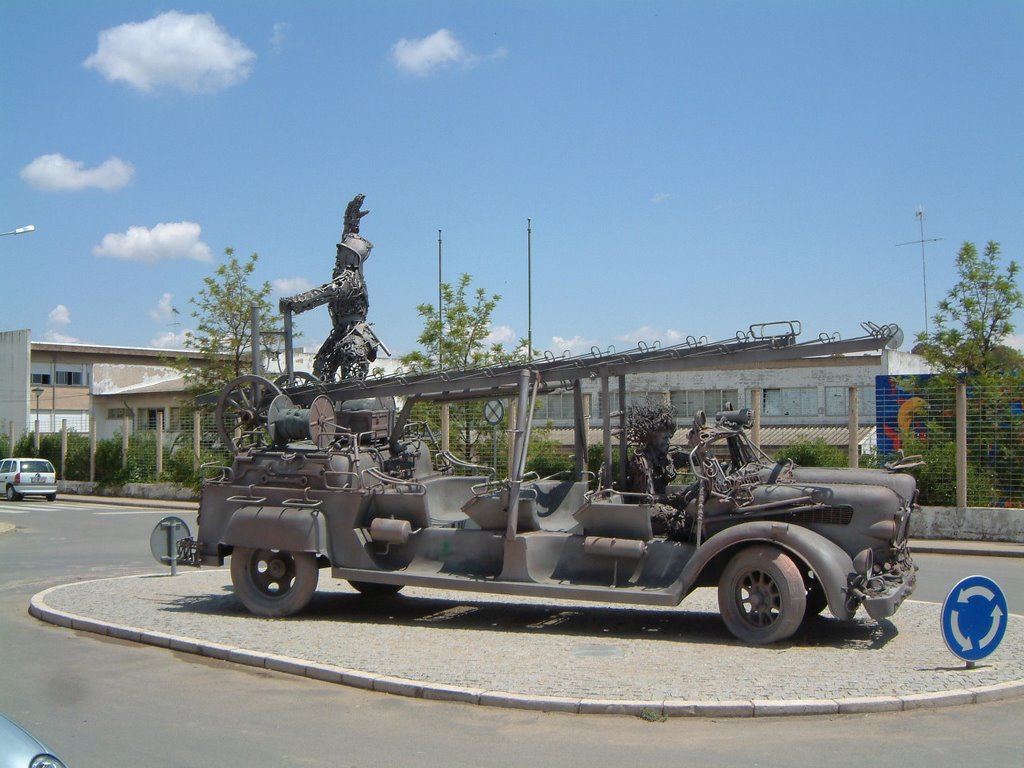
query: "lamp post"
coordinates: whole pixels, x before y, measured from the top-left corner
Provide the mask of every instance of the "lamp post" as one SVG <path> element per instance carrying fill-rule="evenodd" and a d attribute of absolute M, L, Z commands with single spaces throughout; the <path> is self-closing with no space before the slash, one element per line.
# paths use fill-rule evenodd
<path fill-rule="evenodd" d="M 35 417 L 34 440 L 36 453 L 38 454 L 40 447 L 40 421 L 39 417 L 40 403 L 40 398 L 45 390 L 41 387 L 36 387 L 31 390 L 36 398 L 36 412 Z"/>
<path fill-rule="evenodd" d="M 0 236 L 11 235 L 18 235 L 23 234 L 30 233 L 35 231 L 35 225 L 28 225 L 26 226 L 17 228 L 11 231 L 4 232 L 0 232 Z"/>

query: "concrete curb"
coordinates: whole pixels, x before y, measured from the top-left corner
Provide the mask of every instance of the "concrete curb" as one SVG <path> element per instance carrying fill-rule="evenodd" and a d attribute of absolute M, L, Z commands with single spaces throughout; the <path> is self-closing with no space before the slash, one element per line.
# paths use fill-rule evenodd
<path fill-rule="evenodd" d="M 361 689 L 416 698 L 536 711 L 587 714 L 627 715 L 648 719 L 661 719 L 669 717 L 765 717 L 879 713 L 993 702 L 1024 696 L 1024 679 L 985 686 L 936 692 L 913 693 L 895 697 L 859 697 L 853 698 L 772 700 L 754 699 L 688 701 L 671 699 L 642 701 L 533 695 L 447 685 L 371 673 L 215 643 L 99 621 L 53 608 L 46 603 L 46 596 L 69 585 L 58 585 L 38 593 L 30 599 L 29 613 L 37 619 L 63 627 L 211 658 Z M 135 579 L 143 577 L 132 575 L 113 579 Z"/>
<path fill-rule="evenodd" d="M 4 522 L 0 522 L 0 535 L 12 532 L 15 530 L 15 525 L 10 523 Z"/>

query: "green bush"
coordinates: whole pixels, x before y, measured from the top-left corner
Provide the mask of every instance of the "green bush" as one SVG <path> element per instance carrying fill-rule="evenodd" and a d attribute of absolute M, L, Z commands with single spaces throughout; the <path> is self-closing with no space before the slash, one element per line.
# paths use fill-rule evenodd
<path fill-rule="evenodd" d="M 906 455 L 920 454 L 926 463 L 909 471 L 916 477 L 920 494 L 919 504 L 931 506 L 956 506 L 956 447 L 954 442 L 948 440 L 930 439 L 926 442 L 909 436 L 904 438 Z M 993 506 L 1001 497 L 996 488 L 996 479 L 994 474 L 972 463 L 967 464 L 967 502 L 969 506 Z M 931 438 L 941 437 L 941 430 L 936 429 Z"/>
<path fill-rule="evenodd" d="M 808 467 L 848 467 L 848 456 L 846 451 L 828 444 L 821 437 L 813 440 L 801 439 L 777 451 L 774 457 L 777 461 L 791 460 L 798 465 Z"/>

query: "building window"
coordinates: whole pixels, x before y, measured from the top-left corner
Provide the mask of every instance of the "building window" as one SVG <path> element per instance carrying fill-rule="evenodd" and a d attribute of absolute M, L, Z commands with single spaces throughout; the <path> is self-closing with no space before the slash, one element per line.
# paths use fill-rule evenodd
<path fill-rule="evenodd" d="M 805 417 L 818 415 L 817 388 L 813 387 L 793 388 L 765 389 L 763 393 L 763 415 L 779 417 L 784 416 L 798 416 Z"/>
<path fill-rule="evenodd" d="M 825 412 L 827 416 L 839 417 L 848 415 L 848 387 L 836 386 L 826 386 L 825 391 Z M 875 387 L 858 387 L 858 417 L 862 420 L 869 420 L 874 418 L 875 412 Z"/>
<path fill-rule="evenodd" d="M 31 363 L 31 385 L 50 385 L 52 382 L 52 366 L 47 363 Z"/>
<path fill-rule="evenodd" d="M 81 371 L 59 370 L 56 371 L 55 384 L 65 386 L 83 386 L 83 374 Z"/>
<path fill-rule="evenodd" d="M 164 409 L 139 408 L 138 411 L 138 417 L 137 428 L 140 430 L 157 430 L 158 419 L 163 427 L 164 422 Z"/>
<path fill-rule="evenodd" d="M 735 407 L 738 403 L 738 390 L 731 390 L 711 389 L 707 390 L 673 390 L 670 394 L 671 405 L 678 419 L 690 420 L 699 411 L 704 411 L 706 415 L 713 419 L 714 415 L 730 406 Z"/>
<path fill-rule="evenodd" d="M 574 403 L 572 393 L 555 393 L 538 397 L 535 413 L 535 420 L 541 423 L 548 421 L 572 421 L 574 417 Z"/>
<path fill-rule="evenodd" d="M 130 409 L 120 408 L 109 408 L 107 411 L 107 416 L 108 420 L 122 420 L 127 413 L 129 420 L 133 419 L 134 415 Z"/>

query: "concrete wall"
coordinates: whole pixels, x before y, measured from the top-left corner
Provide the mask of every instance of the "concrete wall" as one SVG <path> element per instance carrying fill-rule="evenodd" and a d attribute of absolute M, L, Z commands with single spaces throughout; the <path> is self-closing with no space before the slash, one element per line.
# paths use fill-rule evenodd
<path fill-rule="evenodd" d="M 932 539 L 947 539 L 977 541 L 990 541 L 1024 543 L 1024 509 L 994 508 L 922 507 L 920 511 L 911 518 L 910 534 L 911 538 Z"/>
<path fill-rule="evenodd" d="M 30 417 L 30 396 L 29 392 L 30 348 L 31 331 L 27 330 L 0 332 L 0 429 L 4 435 L 9 434 L 10 423 L 15 425 L 15 439 L 19 438 L 24 432 Z"/>

